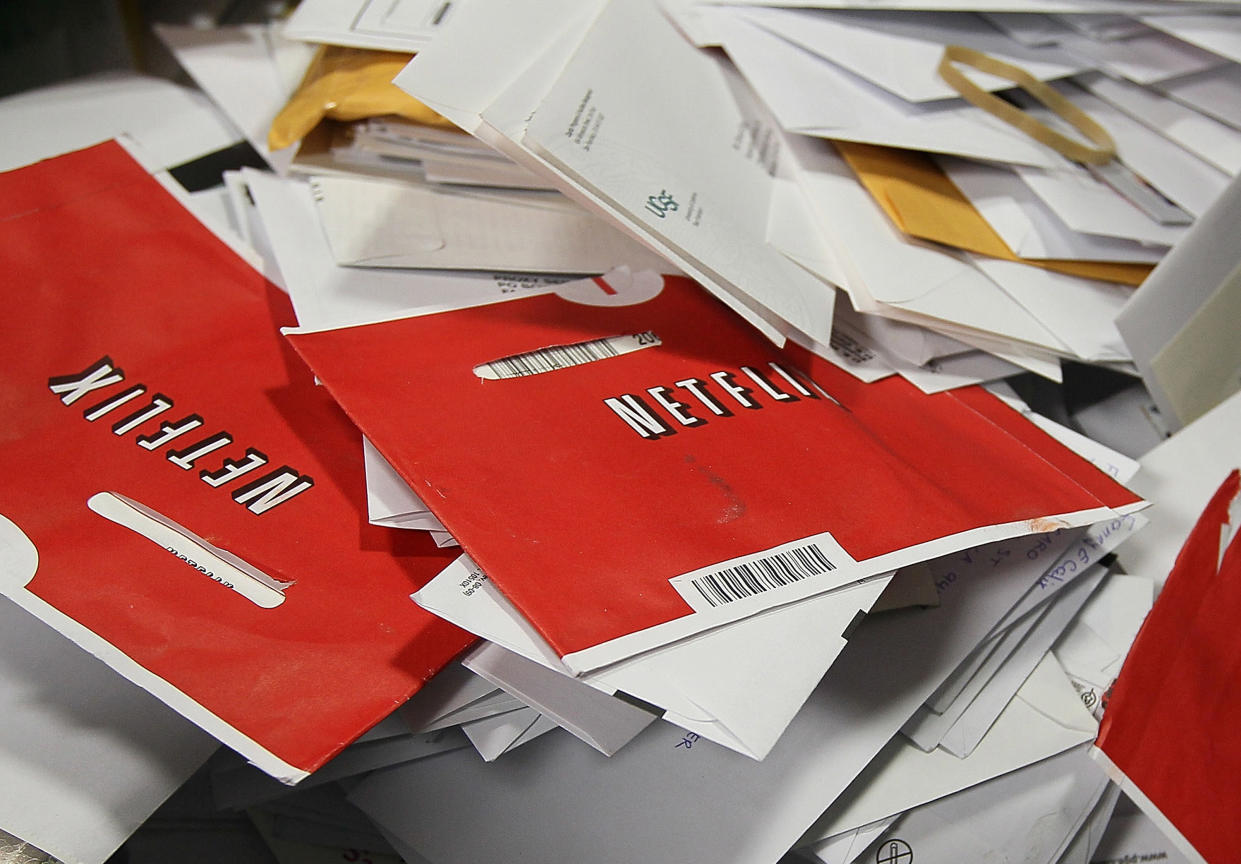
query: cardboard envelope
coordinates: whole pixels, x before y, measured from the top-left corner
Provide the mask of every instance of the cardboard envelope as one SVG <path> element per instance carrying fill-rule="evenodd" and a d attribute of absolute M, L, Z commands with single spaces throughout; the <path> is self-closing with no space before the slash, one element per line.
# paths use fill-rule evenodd
<path fill-rule="evenodd" d="M 0 378 L 5 400 L 0 499 L 3 592 L 266 770 L 289 783 L 303 777 L 385 716 L 471 641 L 470 636 L 408 604 L 407 596 L 452 559 L 418 535 L 367 526 L 359 434 L 288 349 L 276 329 L 293 320 L 287 298 L 220 243 L 114 142 L 0 175 L 6 217 L 0 224 L 0 245 L 9 277 L 21 296 L 0 324 Z"/>
<path fill-rule="evenodd" d="M 781 352 L 687 279 L 635 274 L 626 286 L 583 280 L 547 294 L 486 306 L 319 332 L 290 331 L 289 338 L 321 380 L 462 546 L 574 671 L 580 673 L 723 623 L 977 543 L 1097 520 L 1114 508 L 1141 506 L 1138 499 L 983 390 L 965 390 L 927 396 L 897 377 L 868 384 L 795 346 Z M 604 530 L 581 531 L 579 521 L 586 514 Z M 751 571 L 773 568 L 779 577 L 750 579 Z"/>

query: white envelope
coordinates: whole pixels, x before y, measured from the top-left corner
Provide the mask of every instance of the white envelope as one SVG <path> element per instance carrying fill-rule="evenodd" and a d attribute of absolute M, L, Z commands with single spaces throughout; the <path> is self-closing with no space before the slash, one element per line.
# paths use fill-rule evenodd
<path fill-rule="evenodd" d="M 982 784 L 909 811 L 875 843 L 875 860 L 880 860 L 888 849 L 909 850 L 920 864 L 954 864 L 961 861 L 1021 862 L 1025 864 L 1053 864 L 1060 859 L 1103 797 L 1109 785 L 1105 774 L 1091 761 L 1083 745 L 1026 766 Z"/>
<path fill-rule="evenodd" d="M 1165 245 L 1155 246 L 1131 239 L 1076 231 L 1063 222 L 1052 208 L 1037 195 L 1010 167 L 940 156 L 937 161 L 949 178 L 1016 255 L 1032 259 L 1065 259 L 1157 263 L 1167 251 Z M 1125 207 L 1136 209 L 1127 201 L 1122 201 Z"/>
<path fill-rule="evenodd" d="M 883 334 L 876 338 L 878 331 L 885 329 L 873 327 L 874 322 L 882 322 L 886 325 L 897 325 L 906 330 L 919 332 L 935 338 L 938 334 L 921 327 L 872 315 L 864 316 L 838 307 L 834 330 L 834 341 L 846 337 L 857 343 L 858 349 L 852 350 L 855 355 L 859 349 L 875 355 L 888 368 L 897 372 L 924 392 L 933 393 L 1016 374 L 1022 370 L 1013 364 L 985 352 L 971 349 L 955 340 L 948 340 L 966 350 L 938 359 L 927 360 L 925 365 L 919 366 L 894 351 L 881 340 Z"/>
<path fill-rule="evenodd" d="M 884 819 L 872 824 L 849 830 L 797 850 L 804 855 L 812 855 L 823 864 L 851 864 L 859 858 L 875 840 L 887 832 L 888 828 L 901 817 L 897 816 Z"/>
<path fill-rule="evenodd" d="M 1237 339 L 1237 323 L 1241 310 L 1241 254 L 1238 250 L 1241 231 L 1241 179 L 1233 181 L 1225 192 L 1139 288 L 1117 316 L 1116 323 L 1164 419 L 1173 429 L 1192 421 L 1241 387 L 1241 340 Z"/>
<path fill-rule="evenodd" d="M 5 597 L 0 603 L 0 786 L 0 828 L 66 862 L 101 864 L 217 749 L 219 742 Z M 16 549 L 0 529 L 0 572 L 27 565 L 13 558 Z"/>
<path fill-rule="evenodd" d="M 759 26 L 858 75 L 908 101 L 923 101 L 959 98 L 959 94 L 938 75 L 937 68 L 946 45 L 963 45 L 1020 67 L 1034 77 L 1044 81 L 1074 74 L 1092 66 L 1056 48 L 1031 49 L 1008 37 L 974 14 L 927 12 L 914 16 L 888 12 L 836 11 L 782 8 L 758 8 L 737 13 Z M 986 90 L 1008 89 L 1013 84 L 1009 80 L 977 72 L 970 79 Z"/>
<path fill-rule="evenodd" d="M 936 713 L 944 713 L 960 695 L 999 648 L 999 641 L 1007 631 L 1059 592 L 1074 582 L 1077 577 L 1089 572 L 1089 568 L 1131 537 L 1148 523 L 1142 514 L 1133 515 L 1092 526 L 1086 531 L 1049 534 L 1035 547 L 1041 560 L 1052 562 L 1033 585 L 1007 610 L 967 659 L 949 674 L 926 705 Z M 962 556 L 951 560 L 955 564 L 973 564 Z"/>
<path fill-rule="evenodd" d="M 1182 852 L 1146 814 L 1132 805 L 1128 805 L 1124 812 L 1117 812 L 1108 825 L 1091 861 L 1095 864 L 1119 864 L 1130 861 L 1159 861 L 1168 864 L 1191 864 Z"/>
<path fill-rule="evenodd" d="M 1224 63 L 1222 58 L 1161 32 L 1150 30 L 1142 34 L 1121 40 L 1102 41 L 1075 34 L 1067 34 L 1058 41 L 1064 52 L 1077 55 L 1094 67 L 1138 83 L 1147 84 L 1201 71 Z"/>
<path fill-rule="evenodd" d="M 867 315 L 842 305 L 838 310 L 836 320 L 847 324 L 862 334 L 887 356 L 893 356 L 913 365 L 919 366 L 971 350 L 969 346 L 957 340 L 922 327 L 873 315 Z"/>
<path fill-rule="evenodd" d="M 945 733 L 989 682 L 994 673 L 1009 659 L 1029 633 L 1048 611 L 1049 603 L 983 641 L 964 663 L 956 669 L 936 694 L 919 708 L 902 727 L 902 734 L 926 752 L 938 746 Z M 1040 652 L 1035 659 L 1039 660 L 1044 652 Z"/>
<path fill-rule="evenodd" d="M 917 807 L 1093 740 L 1098 727 L 1051 654 L 1045 656 L 968 759 L 960 758 L 939 749 L 926 753 L 898 735 L 815 824 L 812 835 L 821 839 Z M 1096 765 L 1092 767 L 1102 781 L 1106 779 Z"/>
<path fill-rule="evenodd" d="M 839 310 L 844 306 L 837 305 L 837 319 L 833 324 L 831 343 L 827 346 L 797 339 L 798 343 L 863 381 L 870 383 L 892 375 L 896 371 L 871 346 L 870 342 L 859 332 L 840 322 Z"/>
<path fill-rule="evenodd" d="M 1151 27 L 1237 63 L 1241 63 L 1241 19 L 1234 15 L 1220 14 L 1166 14 L 1146 16 L 1140 20 Z"/>
<path fill-rule="evenodd" d="M 1116 317 L 1134 294 L 1131 287 L 1103 281 L 1083 278 L 1034 267 L 1021 263 L 966 253 L 967 257 L 976 267 L 1050 331 L 1078 358 L 1090 362 L 1130 360 L 1131 355 L 1114 322 Z"/>
<path fill-rule="evenodd" d="M 385 526 L 429 531 L 447 536 L 447 531 L 421 500 L 365 437 L 363 441 L 364 465 L 367 481 L 368 519 L 371 523 Z"/>
<path fill-rule="evenodd" d="M 448 717 L 481 699 L 499 693 L 497 687 L 464 667 L 455 661 L 447 666 L 429 680 L 414 696 L 398 709 L 397 715 L 409 730 L 417 732 L 428 732 L 451 724 L 443 722 Z"/>
<path fill-rule="evenodd" d="M 843 633 L 856 617 L 874 603 L 889 580 L 880 578 L 756 615 L 582 676 L 580 680 L 609 694 L 622 692 L 665 709 L 664 719 L 757 760 L 765 757 L 844 645 Z M 413 596 L 418 603 L 434 613 L 525 658 L 565 675 L 569 673 L 551 648 L 490 581 L 480 577 L 468 556 L 462 556 Z"/>
<path fill-rule="evenodd" d="M 523 707 L 517 710 L 463 724 L 461 728 L 479 755 L 487 762 L 493 761 L 505 752 L 533 727 L 542 715 L 536 710 L 529 707 Z"/>
<path fill-rule="evenodd" d="M 0 142 L 0 170 L 12 170 L 51 155 L 91 146 L 109 138 L 128 135 L 149 155 L 150 170 L 177 166 L 238 142 L 241 135 L 202 92 L 159 78 L 124 72 L 112 72 L 77 79 L 0 98 L 0 124 L 9 131 Z"/>
<path fill-rule="evenodd" d="M 939 329 L 963 339 L 958 333 L 967 330 L 1065 355 L 1072 354 L 1067 347 L 1011 297 L 958 253 L 905 237 L 890 222 L 840 158 L 825 151 L 817 151 L 813 163 L 804 164 L 799 179 L 819 217 L 825 233 L 836 245 L 836 253 L 851 277 L 846 281 L 855 309 L 920 324 L 933 320 Z"/>
<path fill-rule="evenodd" d="M 826 60 L 744 20 L 730 16 L 719 21 L 722 41 L 731 60 L 786 130 L 808 135 L 960 155 L 972 158 L 1053 167 L 1061 161 L 1053 151 L 961 99 L 921 103 L 910 103 L 833 65 Z"/>
<path fill-rule="evenodd" d="M 1227 64 L 1198 73 L 1160 82 L 1155 86 L 1159 91 L 1235 128 L 1241 128 L 1241 64 Z"/>
<path fill-rule="evenodd" d="M 1241 438 L 1236 434 L 1241 425 L 1241 393 L 1237 393 L 1140 458 L 1142 468 L 1129 487 L 1153 502 L 1149 512 L 1151 525 L 1128 542 L 1118 555 L 1126 572 L 1152 579 L 1157 586 L 1162 586 L 1185 539 L 1206 503 L 1230 471 L 1241 464 Z"/>
<path fill-rule="evenodd" d="M 1113 573 L 1091 599 L 1053 648 L 1055 655 L 1081 694 L 1083 701 L 1097 716 L 1101 716 L 1104 696 L 1117 677 L 1124 659 L 1153 601 L 1153 581 L 1144 577 Z"/>
<path fill-rule="evenodd" d="M 507 753 L 547 733 L 561 728 L 553 719 L 545 715 L 540 715 L 533 724 L 529 727 L 511 743 L 505 751 Z"/>
<path fill-rule="evenodd" d="M 1024 372 L 1022 368 L 1000 357 L 981 350 L 974 350 L 932 361 L 925 367 L 903 367 L 898 370 L 900 374 L 924 392 L 931 394 L 958 387 L 984 383 L 1006 378 Z"/>
<path fill-rule="evenodd" d="M 1057 864 L 1090 864 L 1095 861 L 1095 853 L 1111 820 L 1120 796 L 1120 788 L 1114 784 L 1109 784 L 1079 830 L 1058 860 Z"/>
<path fill-rule="evenodd" d="M 285 174 L 296 148 L 273 151 L 267 145 L 268 132 L 274 119 L 294 92 L 314 53 L 314 46 L 286 39 L 271 25 L 250 25 L 205 29 L 185 26 L 155 25 L 156 34 L 194 81 L 241 131 L 247 141 L 278 173 Z M 281 51 L 287 66 L 278 65 L 273 54 Z M 288 76 L 284 70 L 290 67 L 300 69 L 295 78 Z"/>
<path fill-rule="evenodd" d="M 417 309 L 457 308 L 462 306 L 494 302 L 527 293 L 551 291 L 562 280 L 545 277 L 470 273 L 436 274 L 397 270 L 350 268 L 338 266 L 332 257 L 315 212 L 309 184 L 246 169 L 243 174 L 261 216 L 272 249 L 294 305 L 300 326 L 309 327 L 329 327 L 380 320 Z"/>
<path fill-rule="evenodd" d="M 485 762 L 491 762 L 540 736 L 561 728 L 549 716 L 530 709 L 522 709 L 513 713 L 463 724 L 462 729 Z M 412 864 L 412 860 L 423 860 L 419 858 L 406 859 L 407 864 Z M 529 722 L 531 710 L 535 719 Z"/>
<path fill-rule="evenodd" d="M 1241 172 L 1241 131 L 1149 88 L 1126 81 L 1104 76 L 1089 76 L 1077 79 L 1086 89 L 1230 176 L 1234 176 Z"/>
<path fill-rule="evenodd" d="M 1053 86 L 1104 127 L 1115 141 L 1117 158 L 1176 204 L 1194 216 L 1201 216 L 1223 191 L 1230 179 L 1226 174 L 1078 86 L 1068 82 L 1055 82 Z M 1019 94 L 1014 97 L 1027 112 L 1050 122 L 1050 112 L 1033 104 L 1033 100 Z M 1067 160 L 1062 160 L 1062 166 L 1071 167 Z M 1079 166 L 1074 170 L 1087 170 Z"/>
<path fill-rule="evenodd" d="M 1024 166 L 1014 166 L 1013 170 L 1037 197 L 1069 228 L 1078 233 L 1125 239 L 1166 249 L 1186 234 L 1187 228 L 1182 225 L 1164 225 L 1159 223 L 1088 171 L 1072 170 L 1046 170 Z"/>
<path fill-rule="evenodd" d="M 497 688 L 492 692 L 456 709 L 441 715 L 432 721 L 419 727 L 418 732 L 434 732 L 454 726 L 458 726 L 520 710 L 527 707 L 521 700 Z M 402 706 L 402 714 L 406 706 Z"/>
<path fill-rule="evenodd" d="M 1096 566 L 1056 594 L 1052 600 L 1007 631 L 984 665 L 942 714 L 936 714 L 923 707 L 901 731 L 925 752 L 938 746 L 962 759 L 969 756 L 1025 681 L 1104 577 L 1104 569 Z"/>
<path fill-rule="evenodd" d="M 940 745 L 946 751 L 961 758 L 967 757 L 975 750 L 1024 681 L 1037 665 L 1039 660 L 1064 633 L 1074 615 L 1089 598 L 1104 578 L 1106 570 L 1096 564 L 1058 595 L 1018 647 L 990 678 L 942 737 Z"/>
<path fill-rule="evenodd" d="M 765 311 L 768 317 L 826 344 L 835 294 L 827 284 L 784 257 L 765 241 L 775 177 L 787 175 L 780 131 L 729 64 L 688 44 L 653 1 L 608 3 L 530 117 L 520 142 L 526 149 L 592 193 L 592 199 L 621 223 L 678 251 L 671 259 L 717 294 Z M 675 81 L 681 95 L 677 99 L 652 98 Z"/>
<path fill-rule="evenodd" d="M 1050 568 L 1058 568 L 1066 559 L 1085 547 L 1086 531 L 1070 530 L 1043 535 L 1029 551 L 1041 565 L 1031 563 L 1021 578 L 1026 587 L 1002 613 L 993 620 L 992 626 L 978 640 L 967 656 L 946 676 L 925 704 L 935 712 L 944 713 L 996 651 L 1004 633 L 1073 581 L 1075 576 L 1085 571 L 1084 566 L 1069 574 L 1067 566 L 1060 578 L 1049 578 Z M 967 554 L 934 563 L 935 569 L 947 574 L 956 573 L 960 567 L 981 568 L 985 559 L 997 566 L 1001 563 L 999 555 L 986 556 L 972 550 Z"/>
<path fill-rule="evenodd" d="M 1022 44 L 1033 47 L 1055 45 L 1068 29 L 1067 25 L 1053 15 L 1036 12 L 1019 13 L 994 11 L 978 11 L 980 15 L 995 27 Z"/>
<path fill-rule="evenodd" d="M 656 719 L 656 714 L 604 693 L 581 681 L 525 658 L 494 643 L 483 642 L 468 651 L 461 660 L 464 666 L 517 698 L 605 755 L 612 755 Z"/>
<path fill-rule="evenodd" d="M 774 183 L 767 232 L 767 242 L 788 258 L 825 281 L 837 286 L 842 286 L 847 278 L 829 244 L 818 230 L 808 202 L 795 182 L 778 178 Z M 802 339 L 801 334 L 794 334 L 794 339 Z M 834 307 L 834 315 L 840 308 Z"/>
<path fill-rule="evenodd" d="M 500 3 L 479 0 L 461 10 L 457 23 L 395 78 L 397 84 L 517 161 L 554 178 L 562 191 L 609 218 L 692 277 L 779 344 L 794 327 L 821 344 L 828 343 L 834 291 L 765 243 L 772 185 L 769 160 L 778 157 L 766 136 L 776 134 L 724 64 L 688 45 L 659 9 L 646 2 L 611 4 L 602 27 L 587 29 L 599 4 Z M 571 137 L 563 135 L 587 89 L 595 100 L 611 100 L 591 113 L 583 106 L 588 127 L 605 113 L 609 121 L 589 152 Z M 646 98 L 667 88 L 674 81 L 686 94 L 677 100 Z M 461 69 L 485 69 L 494 74 L 462 76 Z"/>
<path fill-rule="evenodd" d="M 981 5 L 977 0 L 710 0 L 712 5 L 727 6 L 766 6 L 846 9 L 925 11 L 955 11 L 974 12 L 983 4 L 990 11 L 1030 13 L 1116 13 L 1128 15 L 1166 13 L 1170 5 L 1164 0 L 989 0 Z M 663 0 L 675 6 L 703 4 L 703 0 Z M 1209 6 L 1227 0 L 1205 0 Z"/>
<path fill-rule="evenodd" d="M 1149 28 L 1139 20 L 1127 15 L 1112 13 L 1088 14 L 1059 14 L 1054 17 L 1073 31 L 1099 41 L 1114 41 L 1128 39 L 1149 33 Z"/>
<path fill-rule="evenodd" d="M 668 273 L 676 269 L 606 222 L 555 192 L 461 188 L 448 189 L 378 180 L 328 176 L 311 179 L 318 216 L 337 264 L 353 266 L 581 274 L 603 273 L 622 266 Z"/>
<path fill-rule="evenodd" d="M 436 0 L 305 0 L 293 10 L 285 25 L 286 37 L 314 43 L 326 43 L 367 49 L 412 52 L 420 50 L 432 40 L 442 25 L 451 19 L 452 5 Z"/>
<path fill-rule="evenodd" d="M 489 765 L 464 750 L 371 775 L 349 795 L 372 819 L 438 864 L 498 864 L 522 857 L 540 861 L 590 860 L 599 864 L 629 864 L 634 860 L 711 861 L 715 864 L 750 864 L 778 859 L 884 745 L 902 723 L 1025 588 L 1020 579 L 985 579 L 981 571 L 961 574 L 941 589 L 939 607 L 891 611 L 865 619 L 852 635 L 847 646 L 768 757 L 759 763 L 664 723 L 652 725 L 614 756 L 606 758 L 567 734 L 548 734 Z M 529 831 L 529 825 L 573 825 L 573 831 Z"/>
<path fill-rule="evenodd" d="M 222 174 L 229 202 L 230 226 L 242 239 L 246 248 L 251 250 L 250 259 L 253 267 L 269 281 L 287 293 L 283 277 L 280 272 L 265 229 L 242 173 L 238 171 L 227 171 Z"/>

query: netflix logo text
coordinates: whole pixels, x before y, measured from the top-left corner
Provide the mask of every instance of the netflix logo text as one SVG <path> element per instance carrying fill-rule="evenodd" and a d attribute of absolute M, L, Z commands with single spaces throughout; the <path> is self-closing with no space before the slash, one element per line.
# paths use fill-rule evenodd
<path fill-rule="evenodd" d="M 148 395 L 148 386 L 139 382 L 123 388 L 125 374 L 107 355 L 81 372 L 48 378 L 48 388 L 66 405 L 72 405 L 91 393 L 93 399 L 104 396 L 83 409 L 84 420 L 94 423 L 106 417 L 112 420 L 111 430 L 117 437 L 137 432 L 133 440 L 137 446 L 153 452 L 175 442 L 190 441 L 183 446 L 171 447 L 164 451 L 166 461 L 185 471 L 193 470 L 200 460 L 234 443 L 233 435 L 223 429 L 203 436 L 204 418 L 192 412 L 175 421 L 162 421 L 153 428 L 140 429 L 175 406 L 172 398 L 157 392 Z M 224 487 L 246 477 L 246 482 L 231 488 L 231 498 L 253 513 L 262 514 L 313 487 L 314 480 L 285 464 L 252 480 L 253 472 L 269 464 L 269 456 L 253 447 L 246 447 L 240 458 L 223 458 L 210 469 L 200 469 L 198 478 L 213 488 Z M 188 439 L 182 438 L 192 432 L 197 433 Z"/>
<path fill-rule="evenodd" d="M 833 398 L 810 379 L 798 375 L 774 362 L 769 362 L 766 371 L 743 365 L 737 371 L 723 370 L 713 372 L 705 376 L 682 379 L 671 385 L 662 385 L 646 388 L 643 395 L 627 393 L 603 399 L 604 404 L 637 435 L 649 441 L 676 434 L 679 429 L 700 427 L 715 419 L 736 416 L 738 410 L 747 411 L 762 409 L 767 405 L 789 404 L 805 399 Z"/>

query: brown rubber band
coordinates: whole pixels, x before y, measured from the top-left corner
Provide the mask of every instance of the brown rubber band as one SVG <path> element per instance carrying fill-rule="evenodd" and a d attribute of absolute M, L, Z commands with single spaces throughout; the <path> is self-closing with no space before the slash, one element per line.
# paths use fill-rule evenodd
<path fill-rule="evenodd" d="M 939 75 L 968 102 L 1015 127 L 1037 141 L 1075 162 L 1097 165 L 1109 162 L 1116 156 L 1116 145 L 1109 133 L 1093 119 L 1056 90 L 1019 67 L 1007 63 L 973 49 L 958 45 L 945 46 L 938 68 Z M 1097 146 L 1092 148 L 1059 133 L 1031 115 L 978 86 L 952 64 L 958 63 L 1012 82 L 1067 122 Z"/>

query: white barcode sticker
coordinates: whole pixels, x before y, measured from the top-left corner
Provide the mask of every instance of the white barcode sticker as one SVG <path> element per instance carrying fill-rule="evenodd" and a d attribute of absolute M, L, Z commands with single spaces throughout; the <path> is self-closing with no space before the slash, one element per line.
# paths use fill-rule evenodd
<path fill-rule="evenodd" d="M 550 346 L 476 365 L 473 370 L 478 377 L 485 380 L 498 380 L 535 375 L 615 357 L 635 351 L 660 345 L 660 339 L 651 330 L 640 333 L 613 336 L 570 344 Z"/>
<path fill-rule="evenodd" d="M 729 560 L 673 577 L 669 582 L 695 611 L 705 611 L 793 585 L 857 563 L 829 533 L 825 532 L 749 555 Z"/>

